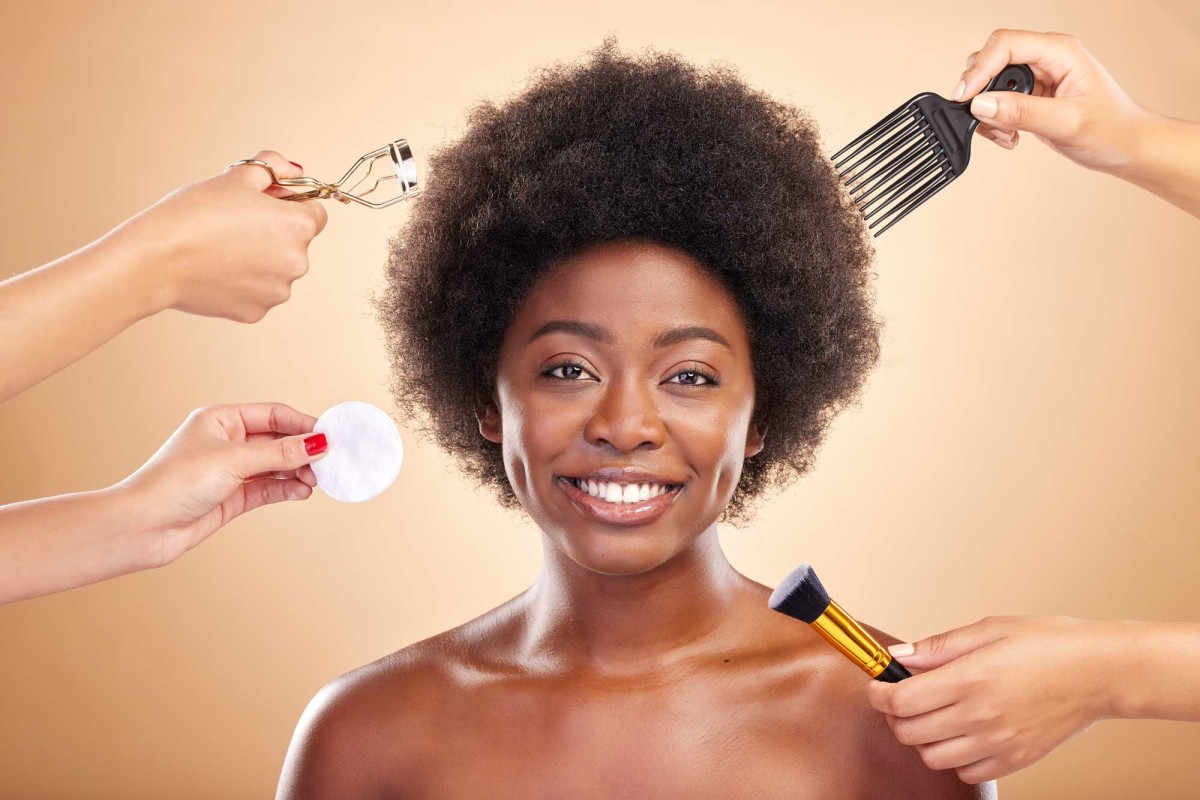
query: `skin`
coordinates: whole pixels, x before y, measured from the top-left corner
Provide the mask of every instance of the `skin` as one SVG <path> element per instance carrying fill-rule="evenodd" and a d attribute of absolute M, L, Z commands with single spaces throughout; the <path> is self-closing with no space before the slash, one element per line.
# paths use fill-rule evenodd
<path fill-rule="evenodd" d="M 736 305 L 723 286 L 680 251 L 647 243 L 623 242 L 596 247 L 559 265 L 531 291 L 505 334 L 493 403 L 479 412 L 481 436 L 502 444 L 510 483 L 543 535 L 544 565 L 533 587 L 485 616 L 341 677 L 316 695 L 297 727 L 279 785 L 278 798 L 389 797 L 895 797 L 956 798 L 993 796 L 994 787 L 972 787 L 925 768 L 913 749 L 899 745 L 866 701 L 863 675 L 805 626 L 768 609 L 769 589 L 735 572 L 720 549 L 716 524 L 736 485 L 743 461 L 759 453 L 765 433 L 752 423 L 755 398 L 748 336 Z M 683 486 L 665 513 L 636 525 L 618 526 L 580 511 L 558 479 L 612 466 L 637 466 Z M 664 348 L 653 344 L 666 330 L 706 328 L 722 339 L 686 337 Z M 534 335 L 563 321 L 589 323 L 603 338 L 565 329 Z"/>
<path fill-rule="evenodd" d="M 967 56 L 966 68 L 951 95 L 954 100 L 971 100 L 971 112 L 982 122 L 976 132 L 1010 151 L 1018 144 L 1021 131 L 1029 132 L 1055 151 L 1086 168 L 1104 172 L 1144 188 L 1194 216 L 1200 216 L 1200 123 L 1172 118 L 1144 108 L 1130 98 L 1098 60 L 1073 35 L 1001 29 L 993 32 L 981 49 Z M 1010 63 L 1028 64 L 1036 77 L 1032 96 L 1014 92 L 996 91 L 979 94 L 989 81 Z"/>
<path fill-rule="evenodd" d="M 168 309 L 252 323 L 289 298 L 292 284 L 308 270 L 307 248 L 328 218 L 318 202 L 280 202 L 287 190 L 273 184 L 265 168 L 246 164 L 174 192 L 89 245 L 54 262 L 0 282 L 0 403 L 82 358 L 136 322 Z M 170 563 L 236 516 L 267 504 L 308 498 L 317 482 L 309 464 L 323 453 L 308 454 L 303 442 L 317 420 L 280 403 L 251 403 L 196 410 L 145 466 L 132 476 L 108 488 L 0 506 L 0 605 L 31 598 Z M 279 178 L 301 176 L 302 170 L 273 151 L 260 151 L 253 157 L 270 164 Z"/>
<path fill-rule="evenodd" d="M 870 703 L 885 716 L 899 742 L 916 746 L 924 762 L 934 769 L 954 769 L 965 782 L 994 780 L 1034 764 L 1058 746 L 1105 718 L 1147 718 L 1200 721 L 1200 695 L 1188 689 L 1200 682 L 1200 626 L 1193 623 L 1096 622 L 1064 617 L 993 617 L 892 650 L 902 663 L 925 673 L 896 685 L 878 684 L 867 687 Z M 1137 105 L 1074 36 L 998 29 L 967 61 L 967 68 L 952 96 L 972 99 L 972 112 L 983 121 L 978 132 L 1010 150 L 1017 144 L 1019 131 L 1028 131 L 1077 164 L 1125 179 L 1156 194 L 1195 216 L 1200 216 L 1200 124 L 1164 117 Z M 1009 92 L 977 93 L 1008 63 L 1028 63 L 1037 83 L 1031 97 Z"/>
<path fill-rule="evenodd" d="M 308 499 L 317 481 L 310 465 L 329 451 L 309 453 L 306 443 L 317 419 L 280 403 L 254 403 L 197 409 L 146 464 L 128 478 L 108 488 L 0 506 L 0 605 L 71 589 L 126 574 L 170 564 L 238 516 L 268 504 Z"/>
<path fill-rule="evenodd" d="M 926 764 L 935 769 L 953 769 L 966 782 L 991 780 L 1026 768 L 1101 719 L 1144 718 L 1200 722 L 1200 695 L 1192 689 L 1200 680 L 1200 624 L 1122 621 L 1094 621 L 1058 616 L 994 617 L 908 645 L 893 646 L 892 652 L 917 675 L 901 684 L 868 686 L 870 705 L 883 712 L 898 742 L 915 746 Z"/>

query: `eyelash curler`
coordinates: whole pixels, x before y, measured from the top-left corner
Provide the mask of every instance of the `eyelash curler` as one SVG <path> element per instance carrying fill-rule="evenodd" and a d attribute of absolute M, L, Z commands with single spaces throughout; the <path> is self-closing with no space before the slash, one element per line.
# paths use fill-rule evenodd
<path fill-rule="evenodd" d="M 296 201 L 315 199 L 335 199 L 343 203 L 355 202 L 376 209 L 385 208 L 419 194 L 415 160 L 405 139 L 397 139 L 387 145 L 360 157 L 338 182 L 326 183 L 309 176 L 294 178 L 278 178 L 269 164 L 258 159 L 243 159 L 230 164 L 226 169 L 248 164 L 259 166 L 267 170 L 274 184 L 290 188 L 294 187 L 303 189 L 284 199 Z M 375 203 L 366 197 L 377 191 L 384 182 L 395 180 L 399 186 L 399 195 Z M 379 174 L 383 169 L 375 169 L 386 157 L 392 169 L 390 174 Z M 358 188 L 373 177 L 375 181 L 362 191 Z"/>

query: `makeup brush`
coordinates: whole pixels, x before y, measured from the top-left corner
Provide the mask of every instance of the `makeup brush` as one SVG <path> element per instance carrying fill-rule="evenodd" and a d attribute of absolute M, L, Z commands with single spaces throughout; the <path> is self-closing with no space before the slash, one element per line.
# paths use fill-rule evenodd
<path fill-rule="evenodd" d="M 894 683 L 911 676 L 910 672 L 892 658 L 886 649 L 830 597 L 810 564 L 805 563 L 788 575 L 771 594 L 769 604 L 772 609 L 809 624 L 819 634 L 876 680 Z"/>
<path fill-rule="evenodd" d="M 878 236 L 902 219 L 964 172 L 969 162 L 972 135 L 980 121 L 970 113 L 970 102 L 953 102 L 931 92 L 924 92 L 912 98 L 832 156 L 834 165 L 871 230 L 882 224 L 874 236 Z M 1030 94 L 1034 86 L 1033 72 L 1024 64 L 1007 65 L 982 91 L 1005 90 Z"/>

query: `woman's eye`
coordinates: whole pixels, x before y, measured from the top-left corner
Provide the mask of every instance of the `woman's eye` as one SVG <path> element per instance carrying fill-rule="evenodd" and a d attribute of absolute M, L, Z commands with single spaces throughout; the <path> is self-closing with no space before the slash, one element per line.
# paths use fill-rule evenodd
<path fill-rule="evenodd" d="M 682 385 L 697 386 L 710 384 L 714 384 L 715 380 L 710 376 L 702 372 L 691 370 L 685 370 L 674 375 L 668 382 L 676 382 Z"/>
<path fill-rule="evenodd" d="M 547 370 L 544 374 L 551 377 L 566 380 L 578 380 L 587 376 L 588 374 L 581 365 L 573 364 L 561 364 Z"/>

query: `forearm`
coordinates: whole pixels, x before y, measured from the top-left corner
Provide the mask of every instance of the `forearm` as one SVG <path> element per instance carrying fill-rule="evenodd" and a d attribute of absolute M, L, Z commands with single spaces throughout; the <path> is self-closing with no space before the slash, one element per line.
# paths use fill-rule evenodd
<path fill-rule="evenodd" d="M 126 237 L 120 229 L 54 262 L 0 283 L 0 403 L 5 401 L 69 365 L 100 346 L 137 321 L 163 309 L 168 301 L 155 279 L 154 265 L 145 248 L 151 245 Z"/>
<path fill-rule="evenodd" d="M 1144 188 L 1194 216 L 1200 217 L 1200 123 L 1170 118 L 1153 112 L 1146 112 L 1135 139 L 1134 150 L 1128 163 L 1113 171 L 1114 175 Z"/>
<path fill-rule="evenodd" d="M 78 587 L 162 564 L 160 554 L 155 553 L 155 536 L 138 510 L 143 506 L 130 488 L 115 488 L 72 494 L 0 506 L 0 605 Z"/>
<path fill-rule="evenodd" d="M 1119 622 L 1115 624 L 1120 643 L 1117 661 L 1111 677 L 1113 686 L 1113 715 L 1122 718 L 1140 718 L 1191 721 L 1200 721 L 1200 623 Z"/>

